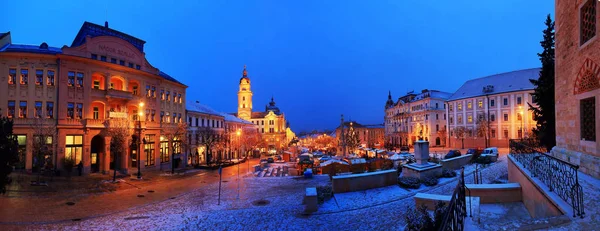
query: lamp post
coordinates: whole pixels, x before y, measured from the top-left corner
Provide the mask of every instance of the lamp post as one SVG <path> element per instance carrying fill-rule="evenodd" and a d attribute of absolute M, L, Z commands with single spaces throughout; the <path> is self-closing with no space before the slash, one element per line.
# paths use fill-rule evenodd
<path fill-rule="evenodd" d="M 523 106 L 519 106 L 519 112 L 518 112 L 521 116 L 521 137 L 519 138 L 523 139 L 524 137 L 524 113 L 522 107 Z"/>
<path fill-rule="evenodd" d="M 137 174 L 137 179 L 140 180 L 142 179 L 141 170 L 141 138 L 141 132 L 142 128 L 141 123 L 141 116 L 143 115 L 142 110 L 143 112 L 144 103 L 142 102 L 139 103 L 138 118 L 138 145 L 137 168 L 138 171 Z"/>

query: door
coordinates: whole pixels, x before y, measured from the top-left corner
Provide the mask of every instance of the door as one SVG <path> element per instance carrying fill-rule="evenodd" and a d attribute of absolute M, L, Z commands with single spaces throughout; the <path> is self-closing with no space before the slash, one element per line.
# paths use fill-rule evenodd
<path fill-rule="evenodd" d="M 90 159 L 91 163 L 91 171 L 94 172 L 99 172 L 99 163 L 98 159 L 99 157 L 98 153 L 91 153 Z"/>

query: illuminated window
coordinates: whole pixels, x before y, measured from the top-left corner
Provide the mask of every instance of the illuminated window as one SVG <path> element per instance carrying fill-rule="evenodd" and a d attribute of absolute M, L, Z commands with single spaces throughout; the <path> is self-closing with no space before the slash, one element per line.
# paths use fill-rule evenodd
<path fill-rule="evenodd" d="M 145 166 L 153 166 L 155 163 L 155 151 L 154 147 L 155 141 L 155 135 L 149 134 L 147 135 L 145 135 L 145 137 L 144 150 L 146 155 L 146 159 Z"/>
<path fill-rule="evenodd" d="M 169 149 L 168 140 L 165 138 L 161 137 L 160 148 L 160 153 L 161 163 L 165 163 L 170 161 Z"/>
<path fill-rule="evenodd" d="M 135 84 L 132 88 L 132 94 L 134 95 L 138 95 L 138 86 L 136 85 Z"/>
<path fill-rule="evenodd" d="M 36 69 L 36 80 L 35 84 L 38 85 L 42 85 L 43 79 L 43 70 L 38 69 L 37 71 Z"/>
<path fill-rule="evenodd" d="M 169 101 L 170 101 L 170 91 L 166 91 L 166 100 Z"/>
<path fill-rule="evenodd" d="M 165 91 L 161 89 L 160 92 L 160 96 L 162 101 L 163 100 L 164 102 L 165 98 Z"/>
<path fill-rule="evenodd" d="M 16 69 L 9 69 L 9 73 L 8 84 L 15 84 L 16 82 Z"/>
<path fill-rule="evenodd" d="M 46 117 L 49 118 L 53 118 L 53 102 L 47 102 L 46 105 Z"/>
<path fill-rule="evenodd" d="M 178 103 L 182 103 L 182 95 L 180 94 L 178 94 Z"/>
<path fill-rule="evenodd" d="M 580 9 L 580 45 L 582 45 L 595 36 L 596 30 L 596 0 L 588 0 Z"/>
<path fill-rule="evenodd" d="M 21 69 L 20 83 L 24 85 L 28 84 L 28 69 Z"/>
<path fill-rule="evenodd" d="M 517 113 L 517 120 L 520 121 L 522 120 L 522 115 L 519 113 Z"/>
<path fill-rule="evenodd" d="M 75 72 L 69 71 L 68 74 L 68 83 L 67 81 L 68 86 L 74 86 L 75 82 Z"/>
<path fill-rule="evenodd" d="M 150 85 L 147 85 L 146 88 L 146 97 L 150 97 L 151 95 L 151 89 Z"/>
<path fill-rule="evenodd" d="M 84 75 L 83 73 L 77 72 L 77 87 L 83 87 L 83 83 Z"/>
<path fill-rule="evenodd" d="M 458 103 L 457 109 L 460 111 L 461 109 L 462 111 L 462 103 Z"/>
<path fill-rule="evenodd" d="M 36 101 L 35 104 L 35 114 L 34 112 L 35 118 L 41 118 L 42 116 L 42 102 L 40 101 Z"/>
<path fill-rule="evenodd" d="M 469 115 L 467 121 L 468 123 L 472 123 L 473 122 L 473 118 L 472 115 Z"/>
<path fill-rule="evenodd" d="M 7 117 L 10 118 L 14 118 L 15 114 L 15 101 L 8 101 L 8 108 Z"/>
<path fill-rule="evenodd" d="M 19 118 L 27 118 L 27 101 L 20 101 L 19 104 Z"/>
<path fill-rule="evenodd" d="M 73 160 L 75 165 L 77 165 L 82 159 L 82 147 L 83 149 L 82 136 L 80 135 L 68 135 L 67 134 L 66 139 L 65 159 L 71 159 Z"/>
<path fill-rule="evenodd" d="M 55 74 L 55 72 L 51 70 L 47 71 L 47 85 L 50 86 L 54 86 Z"/>
<path fill-rule="evenodd" d="M 470 109 L 472 108 L 472 102 L 468 102 L 467 104 L 467 108 Z"/>
<path fill-rule="evenodd" d="M 478 108 L 483 108 L 483 102 L 484 101 L 480 100 L 478 102 Z"/>
<path fill-rule="evenodd" d="M 74 118 L 74 103 L 68 103 L 67 106 L 67 118 L 72 119 Z"/>
<path fill-rule="evenodd" d="M 156 112 L 153 108 L 153 110 L 151 110 L 151 121 L 155 122 L 153 121 L 155 121 L 155 116 Z"/>
<path fill-rule="evenodd" d="M 93 119 L 99 119 L 99 108 L 97 107 L 93 107 Z"/>

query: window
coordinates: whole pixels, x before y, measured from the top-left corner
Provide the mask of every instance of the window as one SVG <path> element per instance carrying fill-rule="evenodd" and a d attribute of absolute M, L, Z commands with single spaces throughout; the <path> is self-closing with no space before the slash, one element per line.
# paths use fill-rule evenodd
<path fill-rule="evenodd" d="M 152 86 L 151 89 L 151 94 L 152 98 L 156 98 L 156 90 L 155 86 Z"/>
<path fill-rule="evenodd" d="M 80 72 L 77 72 L 77 87 L 83 87 L 83 84 L 84 74 Z"/>
<path fill-rule="evenodd" d="M 165 91 L 161 89 L 160 92 L 160 96 L 162 101 L 163 100 L 164 102 L 165 98 Z"/>
<path fill-rule="evenodd" d="M 20 101 L 19 104 L 19 118 L 27 118 L 27 101 Z"/>
<path fill-rule="evenodd" d="M 196 127 L 200 126 L 199 125 L 199 119 L 196 117 L 195 119 Z"/>
<path fill-rule="evenodd" d="M 136 65 L 136 69 L 139 70 L 141 69 L 141 66 L 140 65 Z"/>
<path fill-rule="evenodd" d="M 518 138 L 521 139 L 523 134 L 522 129 L 523 128 L 519 128 L 518 131 Z"/>
<path fill-rule="evenodd" d="M 274 133 L 274 128 L 269 128 L 269 133 Z"/>
<path fill-rule="evenodd" d="M 133 63 L 129 62 L 128 65 L 128 67 L 133 68 L 134 64 L 133 66 Z"/>
<path fill-rule="evenodd" d="M 439 120 L 439 114 L 436 114 L 436 120 Z"/>
<path fill-rule="evenodd" d="M 443 114 L 443 119 L 446 120 L 446 114 Z"/>
<path fill-rule="evenodd" d="M 503 101 L 503 105 L 506 106 L 508 105 L 508 98 L 504 98 Z"/>
<path fill-rule="evenodd" d="M 436 124 L 436 132 L 439 131 L 439 126 L 440 125 Z"/>
<path fill-rule="evenodd" d="M 125 61 L 123 60 L 119 60 L 119 65 L 125 66 Z"/>
<path fill-rule="evenodd" d="M 161 111 L 160 114 L 160 122 L 164 122 L 164 111 Z"/>
<path fill-rule="evenodd" d="M 508 121 L 509 117 L 508 118 L 508 114 L 504 114 L 504 121 Z"/>
<path fill-rule="evenodd" d="M 472 108 L 472 102 L 468 102 L 467 104 L 467 108 L 470 109 Z"/>
<path fill-rule="evenodd" d="M 491 138 L 496 138 L 496 130 L 495 129 L 491 129 Z"/>
<path fill-rule="evenodd" d="M 81 103 L 77 103 L 76 106 L 76 111 L 77 109 L 76 113 L 77 119 L 82 119 L 83 105 Z"/>
<path fill-rule="evenodd" d="M 450 117 L 449 122 L 452 123 L 453 123 L 453 117 Z"/>
<path fill-rule="evenodd" d="M 99 108 L 97 107 L 93 107 L 93 119 L 99 119 Z"/>
<path fill-rule="evenodd" d="M 182 98 L 181 94 L 178 94 L 178 103 L 182 103 Z"/>
<path fill-rule="evenodd" d="M 100 81 L 98 80 L 94 80 L 93 83 L 93 89 L 100 89 Z"/>
<path fill-rule="evenodd" d="M 65 158 L 74 160 L 74 164 L 76 165 L 80 163 L 82 159 L 82 151 L 83 147 L 82 138 L 84 136 L 78 135 L 67 135 L 66 137 L 66 141 Z"/>
<path fill-rule="evenodd" d="M 35 114 L 34 112 L 35 118 L 42 118 L 42 102 L 40 101 L 36 101 L 35 104 Z"/>
<path fill-rule="evenodd" d="M 169 153 L 169 147 L 167 138 L 161 137 L 160 148 L 160 155 L 161 163 L 164 163 L 169 162 L 170 158 Z"/>
<path fill-rule="evenodd" d="M 42 85 L 43 79 L 43 70 L 38 69 L 37 71 L 36 69 L 36 77 L 35 84 L 38 85 Z"/>
<path fill-rule="evenodd" d="M 170 91 L 166 91 L 166 100 L 169 101 L 170 101 Z"/>
<path fill-rule="evenodd" d="M 453 112 L 453 108 L 454 108 L 452 103 L 451 105 L 450 103 L 449 108 L 449 112 Z"/>
<path fill-rule="evenodd" d="M 97 54 L 91 54 L 91 58 L 95 60 L 97 60 L 98 57 Z"/>
<path fill-rule="evenodd" d="M 460 114 L 457 119 L 457 122 L 460 123 L 458 124 L 463 123 L 462 117 Z"/>
<path fill-rule="evenodd" d="M 47 102 L 46 105 L 46 117 L 49 118 L 53 118 L 53 102 Z"/>
<path fill-rule="evenodd" d="M 264 128 L 261 128 L 261 133 L 265 133 L 264 130 Z"/>
<path fill-rule="evenodd" d="M 483 108 L 483 102 L 484 101 L 480 100 L 478 102 L 478 108 Z"/>
<path fill-rule="evenodd" d="M 147 85 L 146 88 L 146 97 L 150 97 L 151 95 L 151 89 L 149 85 Z"/>
<path fill-rule="evenodd" d="M 522 114 L 521 113 L 517 113 L 517 120 L 520 121 L 522 120 Z"/>
<path fill-rule="evenodd" d="M 47 73 L 47 85 L 50 86 L 54 86 L 54 71 L 50 70 L 48 70 Z"/>
<path fill-rule="evenodd" d="M 177 102 L 177 93 L 175 92 L 173 92 L 173 102 Z"/>
<path fill-rule="evenodd" d="M 8 84 L 15 84 L 16 82 L 16 69 L 9 69 L 9 73 Z"/>
<path fill-rule="evenodd" d="M 522 103 L 522 98 L 521 97 L 517 97 L 517 105 L 521 105 Z"/>
<path fill-rule="evenodd" d="M 177 123 L 177 113 L 173 113 L 173 123 Z"/>
<path fill-rule="evenodd" d="M 174 150 L 173 155 L 177 155 L 181 154 L 182 150 L 181 140 L 177 137 L 174 137 L 172 143 L 173 148 Z"/>
<path fill-rule="evenodd" d="M 508 130 L 506 129 L 504 129 L 503 134 L 503 138 L 508 138 Z"/>
<path fill-rule="evenodd" d="M 74 86 L 75 82 L 75 72 L 69 71 L 68 74 L 68 86 Z"/>
<path fill-rule="evenodd" d="M 144 151 L 146 155 L 146 159 L 145 166 L 153 166 L 155 163 L 155 151 L 154 147 L 155 141 L 155 135 L 149 134 L 150 135 L 145 135 Z"/>
<path fill-rule="evenodd" d="M 132 88 L 132 94 L 134 95 L 138 95 L 138 86 L 136 85 L 135 84 Z"/>
<path fill-rule="evenodd" d="M 21 69 L 20 84 L 24 85 L 28 84 L 28 69 Z"/>
<path fill-rule="evenodd" d="M 458 103 L 457 109 L 460 111 L 461 109 L 462 111 L 462 103 Z"/>
<path fill-rule="evenodd" d="M 73 119 L 74 117 L 74 103 L 68 103 L 67 108 L 67 118 Z"/>
<path fill-rule="evenodd" d="M 580 120 L 581 140 L 592 141 L 596 141 L 596 128 L 595 101 L 595 97 L 590 97 L 592 98 L 587 98 L 580 101 Z"/>
<path fill-rule="evenodd" d="M 165 119 L 166 117 L 166 122 L 169 123 L 170 123 L 170 113 L 168 112 L 167 111 L 165 117 L 166 115 Z"/>
<path fill-rule="evenodd" d="M 15 114 L 15 101 L 8 101 L 8 108 L 7 117 L 10 118 L 14 118 Z"/>
<path fill-rule="evenodd" d="M 153 110 L 151 110 L 151 121 L 154 122 L 155 120 L 155 116 L 156 112 L 153 108 Z"/>
<path fill-rule="evenodd" d="M 491 100 L 490 101 L 490 107 L 494 107 L 495 105 L 495 100 L 493 99 Z"/>
<path fill-rule="evenodd" d="M 468 123 L 472 123 L 473 121 L 473 116 L 471 115 L 469 115 L 467 121 Z"/>
<path fill-rule="evenodd" d="M 203 117 L 201 121 L 202 121 L 202 127 L 206 126 L 205 125 L 205 121 Z"/>
<path fill-rule="evenodd" d="M 493 121 L 491 122 L 495 121 L 495 114 L 491 114 L 490 117 L 490 121 Z"/>
<path fill-rule="evenodd" d="M 111 58 L 111 63 L 116 64 L 117 63 L 117 59 L 115 58 Z"/>
<path fill-rule="evenodd" d="M 265 126 L 264 125 L 264 120 L 262 120 L 261 123 L 261 125 Z"/>
<path fill-rule="evenodd" d="M 596 30 L 596 0 L 588 0 L 580 9 L 580 45 L 582 45 L 595 36 Z"/>
<path fill-rule="evenodd" d="M 245 96 L 243 96 L 242 99 L 242 101 L 245 101 Z"/>
<path fill-rule="evenodd" d="M 107 61 L 107 57 L 105 56 L 101 56 L 100 60 L 103 61 L 107 62 L 105 61 Z"/>

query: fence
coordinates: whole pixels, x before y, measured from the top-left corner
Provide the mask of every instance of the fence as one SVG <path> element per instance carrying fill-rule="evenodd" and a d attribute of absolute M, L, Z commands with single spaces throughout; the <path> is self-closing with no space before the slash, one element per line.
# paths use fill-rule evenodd
<path fill-rule="evenodd" d="M 541 150 L 544 150 L 535 141 L 529 140 L 510 140 L 509 144 L 511 156 L 526 169 L 531 172 L 532 177 L 536 177 L 542 182 L 547 185 L 550 191 L 555 193 L 573 207 L 573 217 L 579 216 L 583 218 L 585 214 L 584 209 L 583 189 L 578 180 L 578 165 L 574 165 L 549 155 Z"/>
<path fill-rule="evenodd" d="M 466 189 L 464 181 L 464 168 L 463 168 L 460 175 L 458 184 L 455 188 L 450 201 L 447 209 L 444 215 L 443 223 L 439 230 L 441 231 L 456 230 L 464 230 L 464 226 L 465 218 L 467 214 L 466 207 Z"/>

